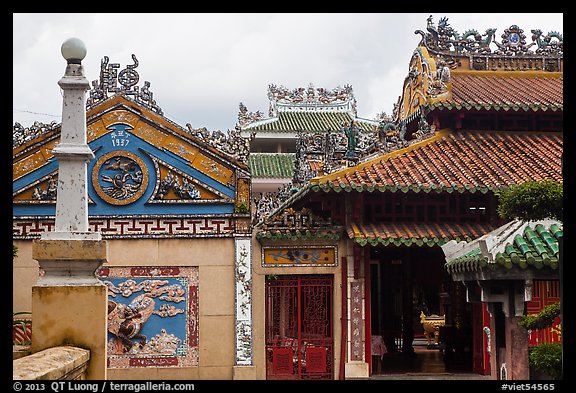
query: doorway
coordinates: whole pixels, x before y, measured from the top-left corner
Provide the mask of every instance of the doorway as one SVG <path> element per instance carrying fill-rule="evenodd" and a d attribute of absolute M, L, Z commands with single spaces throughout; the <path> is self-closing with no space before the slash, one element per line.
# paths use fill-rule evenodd
<path fill-rule="evenodd" d="M 379 355 L 372 357 L 372 372 L 376 374 L 397 373 L 405 373 L 472 372 L 472 305 L 466 302 L 465 291 L 462 283 L 454 282 L 444 268 L 444 255 L 440 247 L 427 247 L 372 247 L 370 253 L 370 321 L 372 340 L 383 343 L 385 349 L 380 351 Z M 437 328 L 427 331 L 424 326 L 431 325 L 430 321 L 437 322 Z"/>
<path fill-rule="evenodd" d="M 267 379 L 333 379 L 333 337 L 332 314 L 333 276 L 328 275 L 276 275 L 266 277 L 266 371 Z"/>

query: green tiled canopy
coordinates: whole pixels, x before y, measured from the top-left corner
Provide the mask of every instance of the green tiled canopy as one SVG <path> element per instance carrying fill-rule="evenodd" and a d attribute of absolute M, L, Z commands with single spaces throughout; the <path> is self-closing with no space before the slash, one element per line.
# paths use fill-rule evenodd
<path fill-rule="evenodd" d="M 333 112 L 311 111 L 307 112 L 292 111 L 288 112 L 279 112 L 278 117 L 261 122 L 257 122 L 244 128 L 243 131 L 250 132 L 266 132 L 270 131 L 279 132 L 294 132 L 298 131 L 319 132 L 325 132 L 329 130 L 335 131 L 340 130 L 343 124 L 349 124 L 353 119 L 359 127 L 367 131 L 372 129 L 376 126 L 368 121 L 363 121 L 353 117 L 348 112 Z"/>
<path fill-rule="evenodd" d="M 512 239 L 508 239 L 503 250 L 494 256 L 494 261 L 490 262 L 488 257 L 481 253 L 479 246 L 473 249 L 467 253 L 451 261 L 446 264 L 446 269 L 451 273 L 482 270 L 487 269 L 493 270 L 498 269 L 510 269 L 516 266 L 521 269 L 535 268 L 540 269 L 547 267 L 554 270 L 558 268 L 559 247 L 558 242 L 559 238 L 563 236 L 563 232 L 561 226 L 555 223 L 546 227 L 542 224 L 538 224 L 533 227 L 529 225 L 525 226 L 522 234 L 516 234 Z"/>

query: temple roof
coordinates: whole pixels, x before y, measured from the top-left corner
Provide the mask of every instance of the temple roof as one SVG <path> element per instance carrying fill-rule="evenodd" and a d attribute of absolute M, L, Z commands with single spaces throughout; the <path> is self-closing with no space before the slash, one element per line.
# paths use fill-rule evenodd
<path fill-rule="evenodd" d="M 277 117 L 270 118 L 255 122 L 241 129 L 246 132 L 277 132 L 294 133 L 299 131 L 325 132 L 328 130 L 337 131 L 341 129 L 344 124 L 348 124 L 355 119 L 357 126 L 366 130 L 371 130 L 377 127 L 378 122 L 365 119 L 359 119 L 347 112 L 309 111 L 301 112 L 279 112 Z"/>
<path fill-rule="evenodd" d="M 487 223 L 463 223 L 449 222 L 437 223 L 397 222 L 378 222 L 380 223 L 366 224 L 363 225 L 355 224 L 350 225 L 347 229 L 348 236 L 356 243 L 362 246 L 369 244 L 373 246 L 381 245 L 385 246 L 392 245 L 398 246 L 403 245 L 409 246 L 413 244 L 419 246 L 426 244 L 427 246 L 442 245 L 452 240 L 459 241 L 471 241 L 494 229 L 493 226 Z"/>
<path fill-rule="evenodd" d="M 431 15 L 427 21 L 426 31 L 416 29 L 415 34 L 422 34 L 422 40 L 413 53 L 400 100 L 394 110 L 394 120 L 410 123 L 432 110 L 450 108 L 469 110 L 473 109 L 500 110 L 563 110 L 563 36 L 557 32 L 550 32 L 546 35 L 539 29 L 531 29 L 533 42 L 528 41 L 523 29 L 513 24 L 501 34 L 494 28 L 487 29 L 483 34 L 473 29 L 460 33 L 451 28 L 447 18 L 441 18 L 436 26 Z"/>
<path fill-rule="evenodd" d="M 475 71 L 474 73 L 452 74 L 451 81 L 451 95 L 448 99 L 432 103 L 432 107 L 441 108 L 473 109 L 516 110 L 522 109 L 526 111 L 531 110 L 563 110 L 563 74 L 546 74 L 530 77 L 526 74 L 517 73 L 513 75 L 501 73 Z"/>
<path fill-rule="evenodd" d="M 472 242 L 465 244 L 453 240 L 442 247 L 446 257 L 446 268 L 450 274 L 471 272 L 492 271 L 499 269 L 541 269 L 545 268 L 553 270 L 558 269 L 559 248 L 558 240 L 563 236 L 562 223 L 552 220 L 544 220 L 533 222 L 523 223 L 519 221 L 514 221 L 496 229 Z"/>
<path fill-rule="evenodd" d="M 343 125 L 348 125 L 353 119 L 357 126 L 366 130 L 371 130 L 378 126 L 378 121 L 358 118 L 356 111 L 356 102 L 351 85 L 339 86 L 331 90 L 316 87 L 311 84 L 306 88 L 298 88 L 290 90 L 283 86 L 269 85 L 268 92 L 268 97 L 270 101 L 270 106 L 268 117 L 264 117 L 262 112 L 249 112 L 241 102 L 238 117 L 238 124 L 244 132 L 288 132 L 293 133 L 301 131 L 316 132 L 336 131 L 341 129 Z"/>
<path fill-rule="evenodd" d="M 311 187 L 314 192 L 318 189 L 340 191 L 375 191 L 437 191 L 482 192 L 493 191 L 529 180 L 552 179 L 562 183 L 561 157 L 563 146 L 562 134 L 553 132 L 514 132 L 442 131 L 431 138 L 403 149 L 382 155 L 370 161 L 323 176 L 311 179 Z"/>

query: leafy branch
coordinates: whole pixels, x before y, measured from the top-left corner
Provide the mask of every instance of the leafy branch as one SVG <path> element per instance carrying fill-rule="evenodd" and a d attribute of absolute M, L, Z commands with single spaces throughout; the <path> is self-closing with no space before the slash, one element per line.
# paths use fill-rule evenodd
<path fill-rule="evenodd" d="M 537 314 L 532 314 L 524 316 L 519 322 L 519 325 L 528 330 L 540 330 L 552 326 L 556 317 L 560 316 L 560 303 L 556 303 L 547 306 L 543 309 Z"/>
<path fill-rule="evenodd" d="M 503 218 L 511 220 L 518 219 L 524 221 L 539 220 L 549 218 L 556 219 L 563 222 L 563 185 L 551 179 L 545 179 L 540 181 L 529 180 L 523 183 L 514 185 L 507 189 L 498 190 L 495 194 L 499 200 L 499 204 L 497 208 L 497 213 Z"/>

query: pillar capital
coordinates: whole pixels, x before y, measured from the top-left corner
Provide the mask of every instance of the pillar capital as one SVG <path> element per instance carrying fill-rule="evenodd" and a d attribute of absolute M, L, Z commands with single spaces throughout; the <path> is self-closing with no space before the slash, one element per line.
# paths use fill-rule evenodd
<path fill-rule="evenodd" d="M 32 257 L 38 261 L 40 268 L 44 270 L 45 274 L 38 280 L 37 285 L 42 286 L 69 285 L 104 285 L 96 278 L 95 272 L 101 265 L 107 261 L 108 247 L 106 241 L 102 240 L 85 239 L 81 240 L 75 239 L 55 239 L 51 240 L 41 239 L 39 240 L 34 240 L 32 246 Z M 99 235 L 98 232 L 93 235 Z"/>

